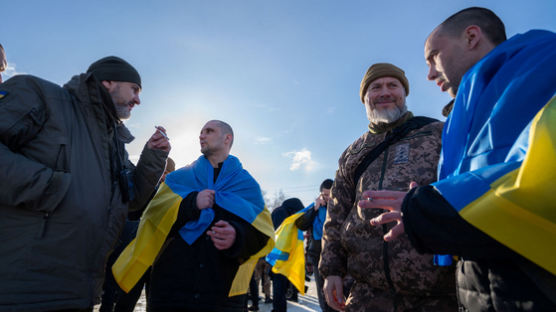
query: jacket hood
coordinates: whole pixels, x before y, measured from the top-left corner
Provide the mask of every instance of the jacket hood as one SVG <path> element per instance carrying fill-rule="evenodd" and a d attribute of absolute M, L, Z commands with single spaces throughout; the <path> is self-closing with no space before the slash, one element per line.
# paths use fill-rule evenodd
<path fill-rule="evenodd" d="M 74 76 L 62 87 L 67 90 L 81 103 L 91 103 L 91 105 L 98 105 L 103 109 L 110 120 L 110 124 L 115 124 L 119 140 L 124 143 L 127 144 L 133 141 L 134 137 L 122 121 L 120 121 L 116 114 L 115 108 L 109 93 L 103 88 L 98 80 L 90 73 L 82 73 L 82 74 Z"/>
<path fill-rule="evenodd" d="M 291 198 L 284 201 L 281 206 L 284 209 L 288 212 L 288 216 L 296 213 L 304 208 L 304 207 L 301 201 L 297 198 Z"/>

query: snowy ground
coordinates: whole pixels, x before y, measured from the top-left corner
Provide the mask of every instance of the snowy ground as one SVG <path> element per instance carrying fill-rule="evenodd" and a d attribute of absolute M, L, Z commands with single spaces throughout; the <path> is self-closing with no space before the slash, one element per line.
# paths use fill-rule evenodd
<path fill-rule="evenodd" d="M 299 295 L 298 302 L 292 302 L 288 301 L 288 311 L 295 312 L 306 312 L 321 311 L 319 305 L 314 281 L 312 279 L 311 282 L 307 282 L 306 285 L 310 287 L 307 292 L 304 296 Z M 146 301 L 144 293 L 143 293 L 136 306 L 134 312 L 146 312 Z M 272 303 L 264 304 L 264 299 L 259 302 L 259 312 L 270 312 L 272 309 Z M 94 312 L 98 311 L 99 306 L 95 306 Z M 261 292 L 261 297 L 263 296 Z"/>

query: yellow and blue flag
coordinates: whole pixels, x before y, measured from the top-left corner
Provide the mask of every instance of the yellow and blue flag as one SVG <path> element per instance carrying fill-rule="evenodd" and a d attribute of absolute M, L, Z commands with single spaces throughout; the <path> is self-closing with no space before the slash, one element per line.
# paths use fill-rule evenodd
<path fill-rule="evenodd" d="M 433 185 L 464 219 L 488 235 L 552 273 L 556 274 L 556 175 L 556 80 L 556 34 L 547 31 L 535 30 L 521 35 L 517 35 L 498 46 L 467 72 L 462 79 L 452 112 L 445 124 L 442 142 L 442 152 L 439 167 L 439 181 Z"/>
<path fill-rule="evenodd" d="M 295 225 L 295 221 L 304 214 L 307 210 L 312 209 L 313 205 L 310 205 L 285 219 L 276 232 L 276 242 L 275 246 L 265 259 L 272 267 L 272 272 L 286 276 L 289 280 L 297 289 L 301 294 L 305 294 L 305 262 L 304 239 L 303 231 L 299 230 Z"/>
<path fill-rule="evenodd" d="M 116 281 L 124 291 L 129 292 L 153 263 L 161 249 L 177 217 L 180 203 L 191 192 L 206 189 L 215 189 L 215 204 L 238 216 L 251 224 L 259 231 L 270 238 L 267 243 L 257 254 L 252 256 L 239 267 L 229 292 L 229 296 L 245 294 L 248 288 L 252 273 L 258 259 L 269 253 L 274 245 L 274 232 L 270 214 L 265 205 L 259 185 L 243 167 L 237 158 L 231 155 L 224 161 L 217 179 L 214 181 L 214 169 L 206 158 L 202 156 L 190 165 L 169 174 L 161 185 L 157 193 L 146 209 L 140 221 L 137 237 L 127 246 L 116 261 L 112 268 L 113 274 Z M 201 216 L 198 221 L 187 224 L 178 231 L 185 241 L 191 244 L 210 226 L 215 213 L 210 213 Z"/>

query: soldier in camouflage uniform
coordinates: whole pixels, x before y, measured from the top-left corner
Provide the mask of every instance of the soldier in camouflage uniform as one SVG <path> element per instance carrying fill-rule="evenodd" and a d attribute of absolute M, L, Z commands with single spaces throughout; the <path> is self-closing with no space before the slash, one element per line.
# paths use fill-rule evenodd
<path fill-rule="evenodd" d="M 363 192 L 369 189 L 407 190 L 412 180 L 421 186 L 435 181 L 441 143 L 442 123 L 437 121 L 431 122 L 417 129 L 409 131 L 404 137 L 390 145 L 356 177 L 355 171 L 368 153 L 385 140 L 387 135 L 413 118 L 412 113 L 406 110 L 405 99 L 409 91 L 409 84 L 402 70 L 392 64 L 380 63 L 370 67 L 362 80 L 360 91 L 361 100 L 365 105 L 370 123 L 369 130 L 346 149 L 339 159 L 339 165 L 331 192 L 327 216 L 324 227 L 323 248 L 319 269 L 325 280 L 324 291 L 328 304 L 338 310 L 356 311 L 456 311 L 454 268 L 450 266 L 441 267 L 433 265 L 433 255 L 419 255 L 406 237 L 392 242 L 384 242 L 383 236 L 391 226 L 382 228 L 370 226 L 369 220 L 383 212 L 381 209 L 361 209 L 357 204 Z M 349 273 L 355 281 L 344 305 L 342 278 Z"/>

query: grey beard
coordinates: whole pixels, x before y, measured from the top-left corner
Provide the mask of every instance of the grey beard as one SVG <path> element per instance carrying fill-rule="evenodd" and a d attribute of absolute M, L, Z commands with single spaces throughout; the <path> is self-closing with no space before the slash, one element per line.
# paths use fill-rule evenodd
<path fill-rule="evenodd" d="M 122 120 L 126 120 L 130 118 L 130 112 L 128 109 L 127 105 L 123 106 L 119 105 L 115 105 L 116 114 L 119 119 Z"/>
<path fill-rule="evenodd" d="M 382 110 L 372 109 L 369 105 L 365 105 L 368 119 L 371 123 L 375 124 L 384 123 L 391 123 L 398 120 L 400 118 L 407 112 L 407 107 L 404 102 L 404 104 L 402 108 L 397 107 L 397 106 L 391 109 Z"/>

